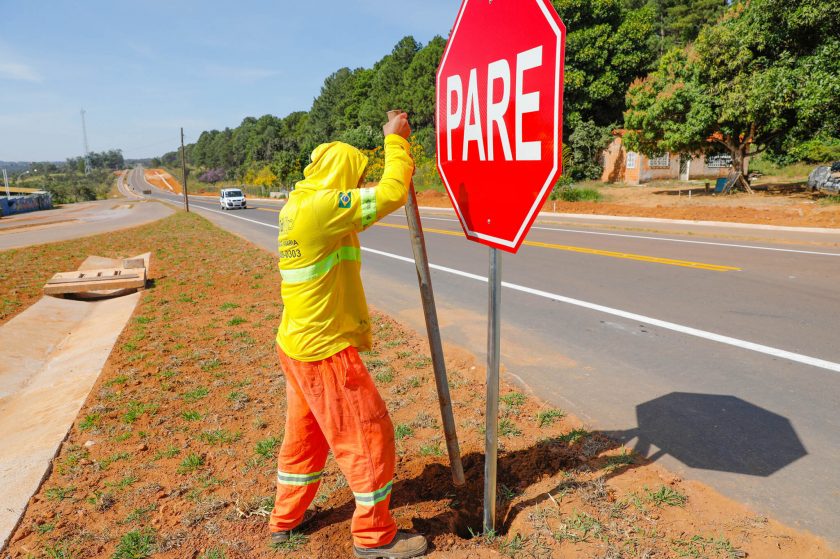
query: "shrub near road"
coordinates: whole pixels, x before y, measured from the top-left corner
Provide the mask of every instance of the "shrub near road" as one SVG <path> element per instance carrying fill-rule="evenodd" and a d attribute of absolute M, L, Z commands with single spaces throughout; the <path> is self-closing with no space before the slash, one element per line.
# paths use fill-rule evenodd
<path fill-rule="evenodd" d="M 31 502 L 3 558 L 261 558 L 285 556 L 301 559 L 351 557 L 349 524 L 355 500 L 333 461 L 329 461 L 316 503 L 323 508 L 308 534 L 295 536 L 276 550 L 267 546 L 267 516 L 273 501 L 276 452 L 281 442 L 285 400 L 283 378 L 277 366 L 273 335 L 280 316 L 279 279 L 274 256 L 216 228 L 194 214 L 180 213 L 154 224 L 105 236 L 5 253 L 0 270 L 8 279 L 38 284 L 58 265 L 77 263 L 89 252 L 118 258 L 151 249 L 154 286 L 147 290 L 53 463 L 53 470 Z M 376 346 L 364 358 L 391 411 L 397 439 L 398 459 L 392 506 L 399 526 L 424 532 L 434 545 L 430 557 L 539 557 L 598 558 L 740 557 L 742 550 L 757 558 L 839 558 L 820 541 L 755 515 L 699 484 L 684 482 L 630 454 L 599 433 L 589 433 L 579 422 L 509 386 L 503 387 L 500 424 L 499 507 L 500 533 L 475 537 L 481 517 L 484 388 L 481 369 L 464 352 L 448 349 L 452 398 L 462 444 L 468 486 L 454 490 L 445 455 L 430 362 L 424 341 L 382 314 L 373 313 Z M 33 271 L 19 267 L 41 263 L 50 270 Z"/>

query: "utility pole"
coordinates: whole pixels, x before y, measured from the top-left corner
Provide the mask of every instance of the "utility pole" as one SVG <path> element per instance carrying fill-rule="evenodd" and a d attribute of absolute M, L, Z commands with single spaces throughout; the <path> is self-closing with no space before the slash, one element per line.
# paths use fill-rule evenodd
<path fill-rule="evenodd" d="M 181 134 L 181 148 L 182 170 L 182 175 L 183 183 L 182 182 L 185 211 L 189 212 L 189 203 L 187 191 L 187 172 L 185 155 L 184 138 L 184 132 L 182 126 L 180 130 Z"/>
<path fill-rule="evenodd" d="M 10 197 L 9 183 L 8 180 L 7 172 L 5 168 L 3 168 L 3 177 L 5 185 L 6 193 L 7 198 Z"/>
<path fill-rule="evenodd" d="M 84 152 L 85 169 L 84 171 L 86 175 L 89 175 L 92 169 L 90 159 L 89 153 L 90 153 L 87 136 L 86 130 L 85 115 L 85 110 L 81 108 L 81 115 L 83 132 Z"/>

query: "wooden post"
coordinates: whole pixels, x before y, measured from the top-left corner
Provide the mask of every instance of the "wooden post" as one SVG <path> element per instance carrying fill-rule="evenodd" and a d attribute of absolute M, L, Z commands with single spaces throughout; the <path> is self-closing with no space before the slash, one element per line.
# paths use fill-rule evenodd
<path fill-rule="evenodd" d="M 464 485 L 465 481 L 456 428 L 454 419 L 436 310 L 427 253 L 414 186 L 412 180 L 409 185 L 407 202 L 405 208 L 414 256 L 428 336 L 438 397 L 454 485 Z M 389 120 L 401 114 L 397 109 L 387 112 Z"/>

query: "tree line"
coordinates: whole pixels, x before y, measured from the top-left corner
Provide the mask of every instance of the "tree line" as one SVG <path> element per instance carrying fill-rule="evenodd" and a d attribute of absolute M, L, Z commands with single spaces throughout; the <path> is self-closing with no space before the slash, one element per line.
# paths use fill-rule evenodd
<path fill-rule="evenodd" d="M 654 154 L 669 151 L 691 153 L 728 150 L 736 163 L 760 149 L 777 158 L 807 158 L 805 140 L 824 151 L 839 142 L 837 104 L 840 97 L 837 30 L 838 3 L 827 0 L 752 0 L 730 4 L 722 0 L 553 0 L 553 5 L 567 26 L 564 102 L 565 181 L 600 176 L 599 156 L 615 129 L 626 128 L 628 148 Z M 439 36 L 422 45 L 409 35 L 398 42 L 391 51 L 370 68 L 341 68 L 326 78 L 310 109 L 281 116 L 246 117 L 238 127 L 202 132 L 197 141 L 186 148 L 188 161 L 209 183 L 224 179 L 289 187 L 300 180 L 312 149 L 321 142 L 341 139 L 366 151 L 371 159 L 372 180 L 381 169 L 381 127 L 386 110 L 400 107 L 411 115 L 418 186 L 438 180 L 434 171 L 435 73 L 446 42 Z M 180 161 L 177 150 L 163 155 L 158 162 L 173 166 Z"/>
<path fill-rule="evenodd" d="M 88 156 L 92 172 L 85 174 L 85 157 L 68 158 L 64 163 L 42 162 L 29 164 L 29 169 L 17 177 L 15 186 L 22 186 L 44 190 L 51 193 L 53 202 L 57 204 L 80 202 L 106 198 L 113 185 L 115 179 L 113 171 L 125 168 L 125 161 L 121 150 L 113 149 L 100 152 L 90 152 Z"/>

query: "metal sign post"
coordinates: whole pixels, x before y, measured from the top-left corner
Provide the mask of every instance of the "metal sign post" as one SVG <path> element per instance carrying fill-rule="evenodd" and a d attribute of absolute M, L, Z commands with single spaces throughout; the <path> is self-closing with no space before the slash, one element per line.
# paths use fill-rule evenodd
<path fill-rule="evenodd" d="M 486 410 L 484 489 L 484 504 L 483 529 L 485 534 L 491 533 L 495 526 L 497 477 L 498 421 L 499 397 L 501 289 L 502 263 L 500 251 L 492 246 L 490 250 L 488 283 L 489 287 L 487 355 L 486 389 L 487 393 Z"/>
<path fill-rule="evenodd" d="M 516 254 L 562 171 L 563 96 L 565 37 L 565 26 L 549 0 L 463 0 L 436 73 L 436 160 L 439 173 L 465 235 L 470 240 L 490 246 L 489 303 L 483 528 L 487 534 L 495 529 L 499 387 L 501 258 L 498 249 Z"/>
<path fill-rule="evenodd" d="M 409 188 L 405 209 L 416 267 L 431 355 L 439 403 L 454 485 L 461 486 L 465 484 L 465 480 L 456 427 L 451 402 L 438 321 L 424 236 L 414 187 L 412 179 Z M 387 113 L 389 120 L 400 114 L 399 110 L 392 110 Z"/>
<path fill-rule="evenodd" d="M 180 129 L 181 135 L 181 150 L 183 185 L 182 183 L 183 191 L 184 204 L 186 212 L 189 212 L 189 203 L 187 187 L 187 170 L 185 156 L 184 137 L 184 133 L 183 128 Z"/>

